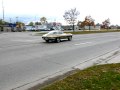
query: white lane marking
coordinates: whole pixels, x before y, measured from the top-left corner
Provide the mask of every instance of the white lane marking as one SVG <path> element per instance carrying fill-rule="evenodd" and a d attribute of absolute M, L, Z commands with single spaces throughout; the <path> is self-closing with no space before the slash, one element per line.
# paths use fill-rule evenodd
<path fill-rule="evenodd" d="M 82 43 L 74 44 L 75 45 L 80 45 L 89 44 L 93 42 L 86 42 Z"/>
<path fill-rule="evenodd" d="M 90 38 L 91 37 L 81 37 L 81 39 L 73 39 L 77 41 L 85 39 L 85 40 L 88 39 L 92 39 L 101 38 L 108 37 L 117 36 L 115 35 L 107 35 L 103 36 L 98 36 Z"/>
<path fill-rule="evenodd" d="M 37 44 L 24 44 L 20 45 L 10 45 L 3 47 L 0 48 L 0 50 L 6 49 L 4 50 L 11 48 L 9 49 L 13 48 L 15 49 L 18 48 L 22 48 L 26 47 L 37 46 Z M 39 45 L 41 45 L 40 43 Z"/>

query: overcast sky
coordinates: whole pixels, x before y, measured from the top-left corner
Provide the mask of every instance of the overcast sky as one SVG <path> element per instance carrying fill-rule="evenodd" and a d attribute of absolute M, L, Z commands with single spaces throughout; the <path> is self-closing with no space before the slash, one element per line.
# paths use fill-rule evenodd
<path fill-rule="evenodd" d="M 49 21 L 59 21 L 63 23 L 64 21 L 64 20 L 63 16 L 65 11 L 70 9 L 72 8 L 76 8 L 80 13 L 79 17 L 78 15 L 78 20 L 83 21 L 85 17 L 86 16 L 91 15 L 92 18 L 95 19 L 95 23 L 103 23 L 101 22 L 108 18 L 109 18 L 111 23 L 112 24 L 116 25 L 116 24 L 120 25 L 120 15 L 119 11 L 120 7 L 120 0 L 3 0 L 3 2 L 5 13 L 5 19 L 18 17 L 19 20 L 21 17 L 28 18 L 26 19 L 33 17 L 35 20 L 37 16 L 38 17 L 41 18 L 39 17 L 45 16 L 48 20 Z M 0 10 L 0 18 L 2 18 L 2 0 L 0 0 L 1 5 Z"/>

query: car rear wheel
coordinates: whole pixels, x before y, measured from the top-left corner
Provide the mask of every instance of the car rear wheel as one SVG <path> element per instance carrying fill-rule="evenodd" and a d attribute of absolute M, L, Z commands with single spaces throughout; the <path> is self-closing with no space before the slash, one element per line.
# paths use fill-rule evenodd
<path fill-rule="evenodd" d="M 71 41 L 72 40 L 72 36 L 69 36 L 68 39 L 68 41 Z"/>
<path fill-rule="evenodd" d="M 59 43 L 61 41 L 60 38 L 56 38 L 56 42 Z"/>

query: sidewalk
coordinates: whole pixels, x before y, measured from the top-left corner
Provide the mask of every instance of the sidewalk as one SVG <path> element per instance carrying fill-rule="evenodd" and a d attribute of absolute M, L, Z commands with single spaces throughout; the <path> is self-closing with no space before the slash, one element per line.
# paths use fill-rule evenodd
<path fill-rule="evenodd" d="M 120 63 L 120 54 L 110 60 L 106 62 L 107 64 L 114 63 Z M 120 53 L 120 52 L 119 51 L 119 53 Z"/>
<path fill-rule="evenodd" d="M 98 64 L 107 64 L 116 63 L 120 63 L 120 49 L 116 49 L 118 50 L 115 50 L 107 54 L 105 54 L 107 55 L 100 59 L 103 60 Z"/>
<path fill-rule="evenodd" d="M 87 61 L 81 63 L 73 68 L 76 68 L 81 69 L 81 70 L 92 66 L 95 65 L 108 64 L 116 63 L 120 63 L 120 48 L 116 48 L 116 49 L 106 53 L 103 55 L 101 55 L 97 57 L 93 58 L 89 60 L 85 60 Z"/>

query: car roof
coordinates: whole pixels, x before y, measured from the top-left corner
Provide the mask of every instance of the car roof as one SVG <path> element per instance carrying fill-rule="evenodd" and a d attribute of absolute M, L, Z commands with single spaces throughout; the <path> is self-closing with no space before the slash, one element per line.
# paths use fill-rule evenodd
<path fill-rule="evenodd" d="M 52 32 L 62 32 L 59 30 L 52 30 L 54 31 L 49 31 Z"/>
<path fill-rule="evenodd" d="M 59 30 L 52 30 L 54 31 L 49 31 L 52 32 L 62 32 Z"/>
<path fill-rule="evenodd" d="M 63 32 L 59 30 L 54 30 L 47 33 L 50 34 L 51 34 L 55 32 Z"/>

